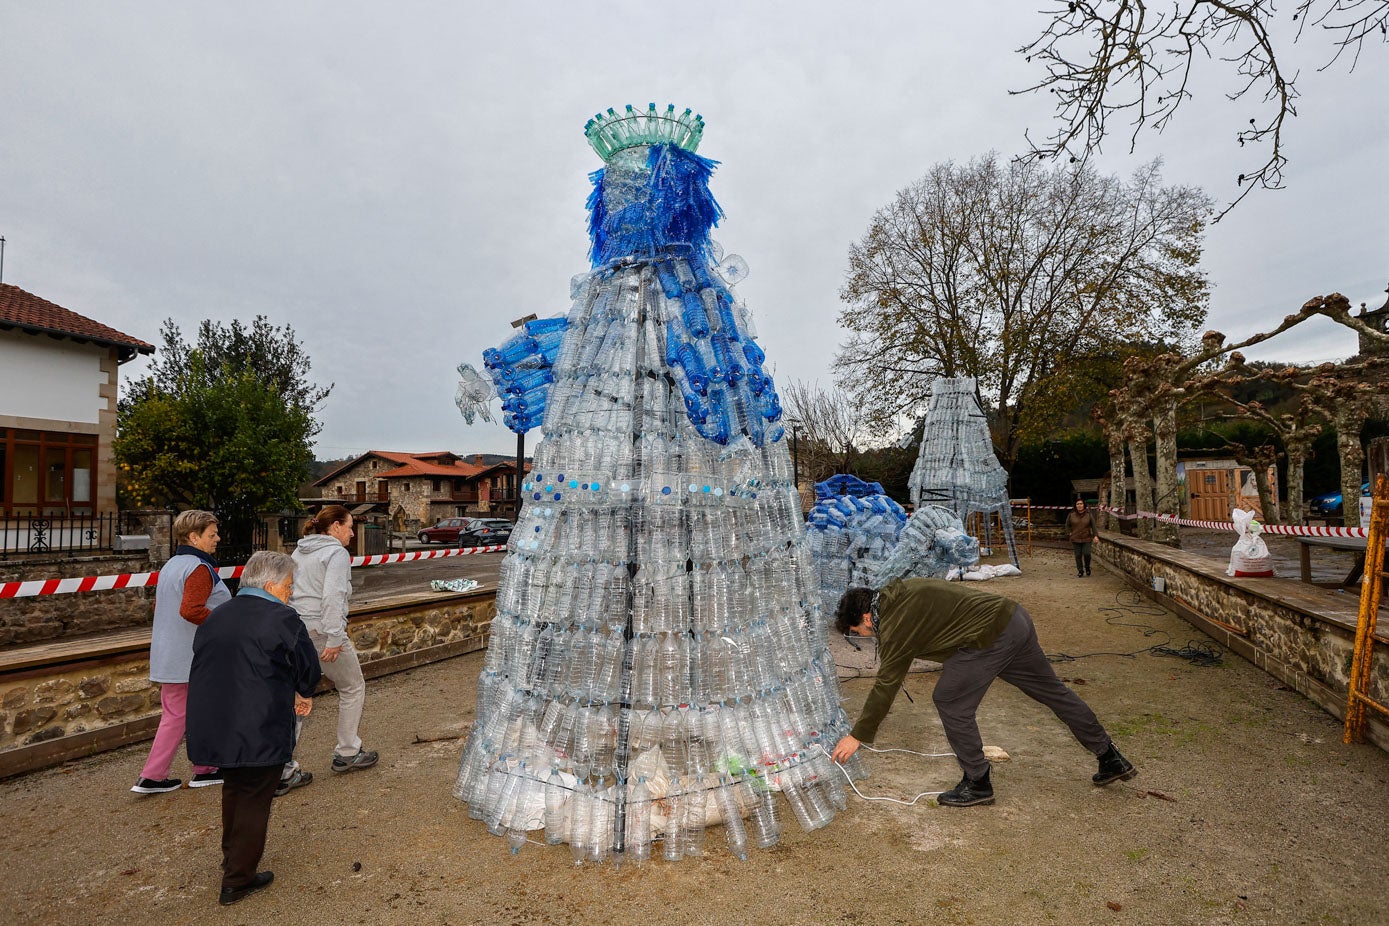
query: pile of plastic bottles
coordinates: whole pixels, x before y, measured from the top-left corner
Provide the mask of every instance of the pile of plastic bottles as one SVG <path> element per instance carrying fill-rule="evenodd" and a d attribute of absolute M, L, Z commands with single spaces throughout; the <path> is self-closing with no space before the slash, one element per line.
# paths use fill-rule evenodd
<path fill-rule="evenodd" d="M 705 229 L 674 240 L 671 198 L 699 199 L 698 191 L 671 191 L 672 176 L 698 179 L 699 170 L 677 171 L 666 160 L 687 157 L 653 148 L 612 152 L 596 191 L 605 211 L 603 248 L 595 231 L 594 270 L 571 283 L 572 305 L 546 388 L 541 438 L 522 486 L 523 507 L 500 571 L 492 638 L 478 683 L 478 715 L 461 760 L 455 794 L 516 852 L 542 827 L 549 843 L 568 842 L 576 863 L 647 859 L 657 845 L 667 860 L 701 856 L 706 826 L 719 823 L 734 855 L 777 843 L 784 806 L 806 830 L 824 826 L 844 803 L 845 775 L 829 761 L 828 750 L 849 728 L 831 658 L 786 442 L 769 410 L 776 394 L 762 372 L 749 318 L 727 288 L 746 270 L 736 258 L 721 260 Z M 536 351 L 527 347 L 488 369 L 515 369 Z M 625 257 L 611 254 L 614 241 L 646 243 Z M 658 187 L 666 198 L 661 209 L 642 206 Z M 863 775 L 857 761 L 844 771 Z"/>
<path fill-rule="evenodd" d="M 816 485 L 817 503 L 807 516 L 807 534 L 816 570 L 821 610 L 827 619 L 831 618 L 841 596 L 847 588 L 857 585 L 874 586 L 879 567 L 895 547 L 907 517 L 902 507 L 882 492 L 880 483 L 868 483 L 847 474 L 838 474 Z"/>
<path fill-rule="evenodd" d="M 901 578 L 946 578 L 952 569 L 965 570 L 979 561 L 979 542 L 965 533 L 963 524 L 949 509 L 939 506 L 925 506 L 913 513 L 902 529 L 896 545 L 888 557 L 879 565 L 871 587 L 881 588 Z"/>
<path fill-rule="evenodd" d="M 554 381 L 553 368 L 568 322 L 564 314 L 552 318 L 533 319 L 525 323 L 520 331 L 498 348 L 489 348 L 483 352 L 484 365 L 491 376 L 505 412 L 503 423 L 516 433 L 524 433 L 543 421 L 549 387 Z"/>

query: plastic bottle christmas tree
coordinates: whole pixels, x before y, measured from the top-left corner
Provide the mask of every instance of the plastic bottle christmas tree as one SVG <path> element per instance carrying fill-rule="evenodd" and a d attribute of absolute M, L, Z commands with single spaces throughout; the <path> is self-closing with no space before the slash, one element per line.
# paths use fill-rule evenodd
<path fill-rule="evenodd" d="M 549 843 L 569 842 L 575 862 L 648 858 L 658 837 L 669 861 L 702 854 L 706 824 L 719 823 L 734 854 L 777 843 L 784 795 L 798 823 L 809 830 L 826 824 L 845 800 L 845 781 L 826 753 L 850 725 L 842 709 L 780 419 L 782 410 L 745 308 L 732 291 L 748 270 L 740 257 L 725 257 L 709 235 L 722 213 L 706 186 L 715 163 L 694 154 L 703 131 L 702 118 L 652 106 L 591 119 L 585 134 L 604 161 L 589 199 L 592 270 L 573 279 L 569 316 L 529 322 L 520 334 L 484 355 L 514 431 L 543 425 L 509 552 L 502 565 L 492 637 L 478 687 L 478 716 L 463 754 L 454 794 L 516 850 L 542 825 Z"/>

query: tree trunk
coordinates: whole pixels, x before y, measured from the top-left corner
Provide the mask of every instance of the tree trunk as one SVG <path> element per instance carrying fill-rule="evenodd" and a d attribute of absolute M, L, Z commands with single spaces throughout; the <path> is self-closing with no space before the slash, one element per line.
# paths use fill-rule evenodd
<path fill-rule="evenodd" d="M 1343 525 L 1347 527 L 1360 527 L 1359 504 L 1362 468 L 1364 461 L 1364 451 L 1360 442 L 1360 433 L 1364 419 L 1362 415 L 1345 414 L 1336 416 L 1337 445 L 1340 459 Z"/>
<path fill-rule="evenodd" d="M 1372 494 L 1375 488 L 1377 477 L 1382 475 L 1389 480 L 1389 437 L 1380 437 L 1371 441 L 1368 448 L 1367 457 L 1369 464 L 1369 475 Z"/>
<path fill-rule="evenodd" d="M 1125 446 L 1121 436 L 1112 431 L 1108 436 L 1109 457 L 1111 465 L 1109 489 L 1109 505 L 1117 511 L 1127 513 L 1127 486 L 1125 452 Z M 1112 530 L 1122 533 L 1128 532 L 1124 529 L 1128 523 L 1111 514 L 1109 523 Z"/>
<path fill-rule="evenodd" d="M 1152 512 L 1154 508 L 1153 487 L 1148 461 L 1146 439 L 1142 443 L 1131 439 L 1128 443 L 1128 451 L 1134 474 L 1134 484 L 1137 512 Z M 1140 517 L 1137 522 L 1139 537 L 1146 540 L 1153 539 L 1153 523 L 1148 517 Z"/>
<path fill-rule="evenodd" d="M 1288 444 L 1287 485 L 1286 489 L 1287 509 L 1285 519 L 1289 524 L 1302 525 L 1305 521 L 1303 514 L 1303 493 L 1306 450 L 1299 445 Z"/>
<path fill-rule="evenodd" d="M 1271 493 L 1268 475 L 1268 465 L 1257 461 L 1252 465 L 1263 523 L 1275 523 L 1279 520 L 1276 513 L 1276 502 Z"/>
<path fill-rule="evenodd" d="M 1176 434 L 1177 430 L 1176 414 L 1177 410 L 1175 401 L 1164 401 L 1159 405 L 1154 422 L 1156 461 L 1156 480 L 1157 494 L 1155 512 L 1176 517 L 1180 515 L 1180 501 L 1176 476 L 1177 452 Z M 1180 548 L 1179 528 L 1174 524 L 1154 522 L 1154 539 L 1169 546 Z"/>

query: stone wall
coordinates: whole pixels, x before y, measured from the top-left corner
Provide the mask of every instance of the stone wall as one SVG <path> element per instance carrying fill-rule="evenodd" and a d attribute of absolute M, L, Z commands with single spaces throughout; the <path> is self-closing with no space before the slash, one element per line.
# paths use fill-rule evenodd
<path fill-rule="evenodd" d="M 352 612 L 348 631 L 364 665 L 443 645 L 458 646 L 460 653 L 483 649 L 487 644 L 491 621 L 495 614 L 494 592 L 481 595 L 463 595 L 440 600 L 437 596 L 392 606 L 376 607 Z"/>
<path fill-rule="evenodd" d="M 138 658 L 107 665 L 46 672 L 15 681 L 0 680 L 0 750 L 52 740 L 158 713 L 160 704 L 159 687 L 148 680 L 148 653 Z"/>
<path fill-rule="evenodd" d="M 61 638 L 148 625 L 152 624 L 154 589 L 150 588 L 112 590 L 93 594 L 70 594 L 7 599 L 0 606 L 0 647 L 32 644 Z M 0 560 L 0 582 L 36 580 L 72 576 L 89 576 L 149 572 L 153 569 L 144 551 L 137 554 L 82 557 L 55 556 L 39 558 L 30 557 L 20 562 Z"/>
<path fill-rule="evenodd" d="M 407 479 L 401 478 L 390 481 L 392 512 L 398 504 L 404 508 L 407 529 L 413 532 L 425 527 L 432 526 L 439 518 L 454 516 L 454 503 L 450 503 L 447 507 L 436 510 L 431 507 L 431 500 L 434 496 L 432 478 L 413 476 Z M 404 490 L 408 483 L 409 491 Z"/>
<path fill-rule="evenodd" d="M 1344 719 L 1358 613 L 1358 595 L 1339 594 L 1288 579 L 1254 579 L 1226 577 L 1221 563 L 1155 543 L 1105 533 L 1095 553 L 1123 573 L 1131 583 L 1193 624 L 1220 643 L 1308 697 L 1336 717 Z M 1369 695 L 1382 704 L 1389 704 L 1389 621 L 1380 616 Z M 1366 738 L 1389 751 L 1389 719 L 1372 711 Z M 1154 579 L 1162 579 L 1163 592 L 1153 590 Z"/>
<path fill-rule="evenodd" d="M 153 736 L 159 709 L 159 688 L 148 680 L 148 649 L 127 655 L 70 665 L 0 674 L 0 778 Z M 485 648 L 495 611 L 494 592 L 480 594 L 438 595 L 356 610 L 350 616 L 349 631 L 369 678 Z M 129 727 L 125 733 L 106 728 Z"/>

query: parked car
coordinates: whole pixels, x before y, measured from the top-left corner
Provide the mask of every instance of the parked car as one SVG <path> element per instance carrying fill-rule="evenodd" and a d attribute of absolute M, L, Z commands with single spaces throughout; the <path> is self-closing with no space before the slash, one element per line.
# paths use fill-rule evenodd
<path fill-rule="evenodd" d="M 479 519 L 468 517 L 453 517 L 442 519 L 431 527 L 422 529 L 416 536 L 421 543 L 452 543 L 457 541 L 461 531 L 471 527 L 473 523 Z"/>
<path fill-rule="evenodd" d="M 1308 502 L 1309 516 L 1314 517 L 1340 517 L 1343 512 L 1343 497 L 1340 491 L 1316 496 Z M 1370 494 L 1370 485 L 1368 481 L 1361 485 L 1361 495 L 1366 496 Z"/>
<path fill-rule="evenodd" d="M 475 519 L 473 524 L 465 530 L 460 532 L 458 538 L 458 547 L 463 548 L 507 544 L 513 527 L 512 522 L 502 519 Z"/>

